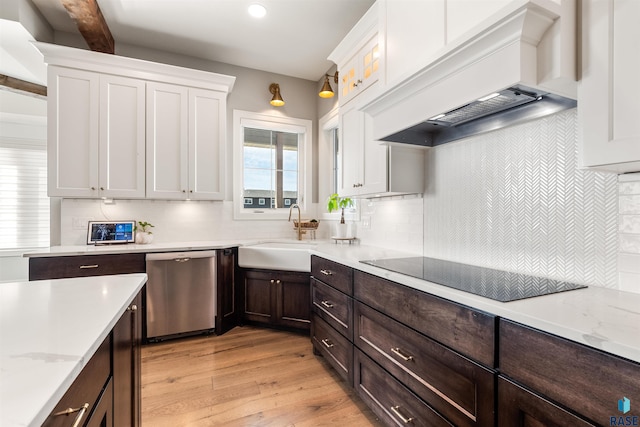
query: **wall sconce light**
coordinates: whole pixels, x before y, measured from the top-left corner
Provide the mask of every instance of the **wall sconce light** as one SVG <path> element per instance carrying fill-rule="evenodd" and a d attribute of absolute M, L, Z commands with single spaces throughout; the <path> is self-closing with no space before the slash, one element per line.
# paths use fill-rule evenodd
<path fill-rule="evenodd" d="M 275 83 L 271 83 L 269 87 L 269 89 L 270 93 L 274 95 L 273 96 L 270 102 L 271 105 L 278 107 L 283 106 L 285 103 L 281 96 L 280 91 L 279 84 Z"/>
<path fill-rule="evenodd" d="M 325 81 L 321 90 L 318 95 L 322 98 L 331 98 L 335 95 L 331 87 L 329 82 L 329 78 L 332 77 L 328 74 L 325 74 Z M 336 71 L 333 77 L 334 82 L 337 84 L 338 82 L 338 71 Z"/>

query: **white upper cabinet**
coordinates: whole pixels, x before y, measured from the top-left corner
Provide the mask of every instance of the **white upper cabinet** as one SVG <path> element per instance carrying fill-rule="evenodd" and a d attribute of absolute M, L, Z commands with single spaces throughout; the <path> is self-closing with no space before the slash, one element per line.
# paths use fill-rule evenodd
<path fill-rule="evenodd" d="M 50 196 L 69 197 L 141 198 L 219 200 L 224 199 L 224 147 L 226 136 L 226 97 L 233 87 L 235 77 L 43 43 L 33 43 L 42 52 L 49 67 L 48 118 L 48 187 Z"/>
<path fill-rule="evenodd" d="M 640 2 L 636 0 L 584 0 L 582 4 L 582 78 L 578 87 L 578 110 L 581 133 L 579 148 L 580 162 L 581 166 L 619 173 L 634 172 L 640 171 L 640 97 L 637 88 L 640 71 Z"/>
<path fill-rule="evenodd" d="M 379 33 L 379 24 L 378 3 L 374 3 L 370 8 L 329 56 L 328 58 L 336 63 L 339 75 L 338 91 L 340 107 L 357 97 L 362 100 L 360 95 L 379 81 L 383 79 L 384 73 L 384 48 L 382 34 Z"/>
<path fill-rule="evenodd" d="M 48 195 L 60 197 L 76 197 L 137 198 L 145 196 L 144 177 L 144 161 L 145 133 L 144 129 L 145 91 L 144 83 L 138 80 L 52 66 L 49 70 L 48 114 L 49 118 L 48 169 Z"/>
<path fill-rule="evenodd" d="M 98 185 L 99 91 L 99 74 L 50 66 L 48 70 L 48 193 L 49 197 L 99 197 Z"/>
<path fill-rule="evenodd" d="M 150 198 L 167 199 L 188 199 L 188 91 L 187 87 L 157 83 L 147 83 L 147 169 L 147 194 Z"/>
<path fill-rule="evenodd" d="M 100 97 L 99 182 L 100 196 L 110 198 L 144 198 L 145 192 L 145 83 L 140 80 L 116 76 L 102 75 L 100 79 Z"/>
<path fill-rule="evenodd" d="M 226 95 L 219 92 L 190 88 L 189 93 L 189 185 L 190 199 L 197 200 L 224 200 L 224 148 L 226 137 Z"/>
<path fill-rule="evenodd" d="M 339 76 L 339 90 L 340 104 L 343 105 L 353 98 L 378 81 L 380 75 L 381 57 L 381 48 L 377 33 L 369 39 L 351 59 L 342 66 L 338 66 Z"/>

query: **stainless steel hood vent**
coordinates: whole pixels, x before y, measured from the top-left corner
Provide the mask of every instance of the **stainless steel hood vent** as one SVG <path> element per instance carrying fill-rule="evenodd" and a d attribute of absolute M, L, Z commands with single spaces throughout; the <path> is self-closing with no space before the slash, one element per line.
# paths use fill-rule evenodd
<path fill-rule="evenodd" d="M 405 143 L 432 147 L 471 136 L 499 129 L 504 127 L 553 114 L 566 109 L 573 108 L 578 104 L 575 100 L 518 85 L 485 96 L 456 109 L 435 116 L 421 123 L 383 138 L 382 141 Z"/>

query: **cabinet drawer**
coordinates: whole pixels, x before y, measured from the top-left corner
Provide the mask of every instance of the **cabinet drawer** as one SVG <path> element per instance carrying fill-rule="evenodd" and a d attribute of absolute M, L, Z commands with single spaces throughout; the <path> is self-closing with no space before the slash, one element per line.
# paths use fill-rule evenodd
<path fill-rule="evenodd" d="M 447 348 L 378 312 L 356 301 L 355 305 L 354 344 L 399 380 L 408 388 L 453 423 L 459 426 L 494 426 L 494 373 Z"/>
<path fill-rule="evenodd" d="M 499 356 L 501 373 L 547 398 L 569 408 L 573 408 L 581 415 L 601 425 L 610 425 L 610 416 L 623 415 L 617 409 L 617 401 L 625 396 L 632 402 L 640 402 L 640 365 L 629 361 L 547 333 L 501 319 L 499 328 L 500 350 Z"/>
<path fill-rule="evenodd" d="M 316 314 L 322 318 L 339 332 L 350 340 L 353 339 L 352 325 L 353 319 L 352 315 L 353 299 L 345 294 L 332 288 L 313 278 L 311 279 L 312 287 L 312 297 L 313 309 Z"/>
<path fill-rule="evenodd" d="M 356 392 L 362 399 L 385 424 L 392 426 L 403 425 L 436 427 L 447 426 L 454 426 L 436 412 L 417 397 L 360 351 L 356 349 L 354 357 L 355 384 Z"/>
<path fill-rule="evenodd" d="M 495 367 L 495 335 L 496 321 L 495 316 L 469 308 L 453 302 L 359 271 L 354 271 L 354 294 L 355 298 L 443 344 L 489 367 Z"/>
<path fill-rule="evenodd" d="M 29 280 L 37 280 L 80 277 L 98 276 L 103 275 L 137 273 L 144 273 L 146 268 L 144 252 L 139 254 L 86 255 L 78 256 L 44 257 L 29 258 Z"/>
<path fill-rule="evenodd" d="M 312 341 L 314 348 L 323 355 L 326 359 L 351 386 L 353 383 L 352 367 L 353 359 L 353 344 L 343 336 L 336 331 L 313 312 L 312 317 L 312 327 L 311 331 Z"/>
<path fill-rule="evenodd" d="M 353 295 L 353 271 L 351 268 L 317 256 L 312 255 L 311 260 L 311 274 L 316 278 L 348 295 Z"/>
<path fill-rule="evenodd" d="M 595 426 L 583 420 L 541 397 L 499 376 L 498 385 L 498 395 L 499 427 L 557 426 L 590 427 Z M 611 410 L 611 415 L 615 412 Z"/>
<path fill-rule="evenodd" d="M 102 391 L 110 377 L 110 347 L 111 341 L 109 336 L 101 345 L 62 398 L 55 407 L 49 416 L 43 424 L 43 426 L 52 427 L 62 426 L 67 427 L 72 424 L 78 413 L 76 412 L 66 415 L 54 415 L 69 408 L 77 409 L 86 403 L 89 405 L 82 419 L 87 420 L 94 410 Z"/>

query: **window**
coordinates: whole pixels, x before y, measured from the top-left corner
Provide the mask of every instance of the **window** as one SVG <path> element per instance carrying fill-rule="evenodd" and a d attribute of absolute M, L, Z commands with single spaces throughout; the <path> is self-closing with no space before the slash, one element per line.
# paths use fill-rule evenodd
<path fill-rule="evenodd" d="M 50 203 L 47 194 L 47 164 L 46 140 L 23 138 L 19 123 L 3 123 L 4 128 L 0 138 L 0 250 L 33 248 L 49 246 L 49 209 Z M 13 137 L 15 129 L 19 137 Z"/>
<path fill-rule="evenodd" d="M 297 203 L 305 211 L 305 194 L 310 194 L 310 180 L 311 166 L 310 151 L 312 130 L 311 121 L 299 119 L 235 110 L 234 115 L 234 177 L 234 219 L 272 219 L 287 218 L 290 206 Z M 253 200 L 246 204 L 245 200 Z"/>

